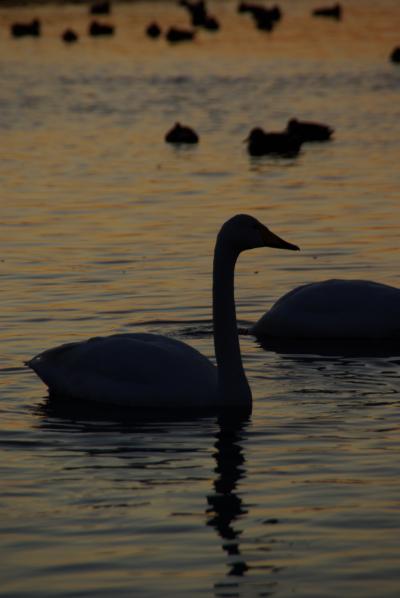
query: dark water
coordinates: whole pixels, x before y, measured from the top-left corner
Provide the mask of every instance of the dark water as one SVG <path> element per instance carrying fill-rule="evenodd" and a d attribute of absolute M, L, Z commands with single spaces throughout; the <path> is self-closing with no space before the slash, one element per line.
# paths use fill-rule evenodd
<path fill-rule="evenodd" d="M 375 346 L 317 347 L 311 356 L 281 347 L 263 348 L 250 336 L 241 337 L 243 358 L 254 398 L 254 412 L 248 420 L 138 418 L 136 414 L 85 411 L 49 401 L 39 380 L 22 363 L 44 348 L 93 335 L 142 329 L 172 335 L 213 356 L 210 302 L 212 246 L 220 223 L 236 212 L 250 212 L 303 250 L 295 255 L 256 251 L 240 259 L 236 279 L 238 315 L 243 328 L 258 318 L 281 294 L 301 283 L 333 277 L 367 278 L 399 286 L 399 68 L 387 60 L 398 39 L 399 3 L 348 0 L 342 22 L 311 18 L 312 1 L 281 2 L 285 17 L 272 34 L 256 31 L 248 15 L 237 15 L 234 2 L 209 4 L 223 26 L 218 34 L 200 31 L 194 44 L 175 46 L 143 36 L 146 24 L 156 17 L 163 29 L 172 24 L 188 25 L 185 11 L 172 3 L 115 4 L 111 18 L 117 33 L 112 39 L 91 39 L 85 34 L 89 20 L 85 6 L 47 6 L 0 10 L 0 146 L 1 410 L 1 577 L 4 596 L 203 596 L 397 597 L 400 591 L 399 407 L 400 397 L 400 348 Z M 305 146 L 297 159 L 249 159 L 242 141 L 254 125 L 280 130 L 292 116 L 323 121 L 336 128 L 333 143 Z M 194 126 L 201 137 L 198 147 L 176 149 L 163 143 L 164 134 L 177 119 Z M 11 39 L 10 22 L 40 17 L 44 34 L 38 39 Z M 81 39 L 72 47 L 62 44 L 59 33 L 67 26 L 75 28 Z"/>

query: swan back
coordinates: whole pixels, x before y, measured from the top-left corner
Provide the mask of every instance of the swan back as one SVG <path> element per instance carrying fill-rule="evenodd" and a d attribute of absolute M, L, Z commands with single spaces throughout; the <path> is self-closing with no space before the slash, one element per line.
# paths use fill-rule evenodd
<path fill-rule="evenodd" d="M 250 333 L 260 336 L 295 338 L 400 338 L 400 290 L 391 286 L 371 281 L 332 279 L 322 282 L 307 284 L 296 288 L 281 297 L 263 317 L 250 329 Z"/>
<path fill-rule="evenodd" d="M 217 387 L 217 369 L 207 358 L 190 346 L 177 340 L 157 334 L 133 333 L 91 338 L 85 341 L 65 344 L 46 351 L 33 358 L 28 364 L 46 384 L 54 395 L 63 397 L 146 408 L 156 405 L 161 408 L 178 408 L 195 406 L 208 407 L 218 404 Z"/>

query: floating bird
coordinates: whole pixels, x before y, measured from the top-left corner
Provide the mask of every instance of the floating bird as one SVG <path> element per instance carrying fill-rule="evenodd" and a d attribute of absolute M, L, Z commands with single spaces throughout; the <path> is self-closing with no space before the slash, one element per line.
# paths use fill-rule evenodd
<path fill-rule="evenodd" d="M 152 22 L 147 26 L 146 31 L 147 36 L 153 38 L 159 38 L 162 32 L 160 27 L 156 22 Z"/>
<path fill-rule="evenodd" d="M 73 43 L 77 41 L 78 39 L 78 35 L 71 29 L 66 29 L 61 36 L 63 41 L 67 43 Z"/>
<path fill-rule="evenodd" d="M 204 0 L 200 0 L 192 2 L 189 0 L 180 0 L 179 4 L 185 8 L 186 8 L 191 18 L 191 22 L 193 26 L 201 26 L 204 22 L 207 17 L 207 13 L 206 4 Z"/>
<path fill-rule="evenodd" d="M 218 20 L 213 16 L 211 15 L 207 15 L 206 18 L 202 24 L 202 27 L 207 30 L 212 31 L 218 31 L 220 28 L 220 24 Z"/>
<path fill-rule="evenodd" d="M 250 13 L 257 18 L 257 15 L 267 15 L 268 13 L 270 19 L 274 21 L 279 21 L 282 17 L 282 12 L 279 6 L 276 5 L 271 8 L 266 8 L 265 6 L 253 3 L 244 2 L 240 2 L 237 8 L 237 12 L 242 13 L 246 12 Z"/>
<path fill-rule="evenodd" d="M 186 126 L 182 126 L 178 121 L 171 130 L 167 132 L 165 136 L 165 141 L 169 143 L 179 143 L 194 144 L 198 143 L 199 139 L 198 134 L 194 130 Z"/>
<path fill-rule="evenodd" d="M 246 215 L 236 215 L 223 225 L 217 237 L 214 254 L 213 271 L 213 320 L 216 367 L 206 357 L 190 346 L 177 340 L 156 334 L 119 334 L 65 344 L 46 351 L 36 356 L 27 363 L 49 388 L 50 394 L 58 397 L 161 411 L 171 409 L 188 410 L 192 412 L 203 409 L 251 411 L 251 391 L 243 368 L 238 337 L 234 296 L 234 270 L 237 259 L 242 251 L 262 247 L 298 250 L 298 247 L 281 239 L 253 217 Z"/>
<path fill-rule="evenodd" d="M 260 338 L 281 339 L 400 339 L 400 289 L 373 281 L 332 279 L 300 286 L 283 295 L 259 321 L 249 329 L 250 333 Z"/>
<path fill-rule="evenodd" d="M 89 10 L 90 14 L 110 14 L 111 10 L 111 5 L 109 1 L 105 0 L 105 1 L 92 4 Z"/>
<path fill-rule="evenodd" d="M 288 133 L 297 137 L 303 142 L 320 141 L 325 141 L 330 139 L 334 131 L 335 130 L 327 125 L 309 121 L 301 121 L 292 117 L 287 124 L 287 131 Z"/>
<path fill-rule="evenodd" d="M 41 24 L 38 19 L 34 19 L 29 23 L 15 23 L 11 25 L 11 33 L 13 37 L 21 37 L 28 36 L 39 37 L 41 34 Z"/>
<path fill-rule="evenodd" d="M 89 27 L 89 31 L 88 31 L 90 36 L 96 36 L 113 35 L 114 33 L 114 26 L 108 24 L 104 24 L 100 23 L 97 21 L 92 21 L 92 22 Z"/>
<path fill-rule="evenodd" d="M 219 23 L 215 17 L 208 14 L 206 4 L 204 0 L 199 0 L 191 2 L 190 0 L 180 0 L 179 3 L 182 6 L 187 9 L 191 18 L 191 22 L 192 26 L 197 27 L 202 27 L 209 30 L 215 31 L 219 29 L 220 27 Z"/>
<path fill-rule="evenodd" d="M 340 20 L 342 16 L 342 9 L 341 5 L 337 3 L 329 7 L 323 7 L 317 8 L 312 11 L 312 15 L 315 16 L 327 17 L 336 18 L 334 19 Z"/>
<path fill-rule="evenodd" d="M 266 8 L 265 6 L 257 4 L 244 2 L 240 2 L 237 9 L 238 13 L 250 13 L 252 16 L 258 29 L 266 31 L 272 31 L 275 25 L 282 17 L 282 12 L 278 5 L 271 8 Z"/>
<path fill-rule="evenodd" d="M 181 29 L 176 27 L 170 27 L 166 34 L 166 38 L 169 42 L 173 42 L 173 43 L 177 42 L 188 41 L 193 40 L 195 36 L 195 32 L 190 30 Z"/>
<path fill-rule="evenodd" d="M 394 48 L 390 56 L 390 61 L 396 63 L 400 63 L 400 46 Z"/>
<path fill-rule="evenodd" d="M 302 142 L 298 137 L 292 135 L 286 131 L 282 132 L 270 132 L 266 133 L 262 128 L 258 127 L 252 129 L 248 137 L 244 140 L 248 142 L 248 153 L 253 156 L 259 156 L 269 154 L 277 154 L 286 157 L 294 157 L 299 153 Z"/>

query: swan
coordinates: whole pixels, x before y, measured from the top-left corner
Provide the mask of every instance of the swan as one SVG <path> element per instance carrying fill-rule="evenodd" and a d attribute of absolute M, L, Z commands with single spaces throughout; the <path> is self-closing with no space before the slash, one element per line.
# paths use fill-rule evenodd
<path fill-rule="evenodd" d="M 281 339 L 396 339 L 400 338 L 400 289 L 381 283 L 365 280 L 330 279 L 324 281 L 307 284 L 295 288 L 284 295 L 247 331 L 258 338 Z"/>
<path fill-rule="evenodd" d="M 217 237 L 214 254 L 213 271 L 213 310 L 214 342 L 217 367 L 194 348 L 177 340 L 156 334 L 135 333 L 129 334 L 118 334 L 65 344 L 45 351 L 32 358 L 27 364 L 49 388 L 50 394 L 60 397 L 148 409 L 205 409 L 227 407 L 251 410 L 251 393 L 242 365 L 237 328 L 234 297 L 234 269 L 238 256 L 242 251 L 254 248 L 265 247 L 298 250 L 297 246 L 283 240 L 254 218 L 247 215 L 235 215 L 223 225 Z"/>

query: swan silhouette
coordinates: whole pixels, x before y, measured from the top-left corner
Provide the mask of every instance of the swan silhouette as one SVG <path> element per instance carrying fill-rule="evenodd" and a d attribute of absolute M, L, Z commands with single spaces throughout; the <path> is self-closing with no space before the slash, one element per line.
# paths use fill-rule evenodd
<path fill-rule="evenodd" d="M 254 218 L 247 215 L 236 215 L 223 225 L 217 237 L 214 254 L 213 271 L 213 310 L 214 342 L 217 367 L 191 346 L 171 338 L 155 334 L 134 333 L 92 338 L 86 341 L 69 343 L 47 350 L 26 362 L 48 387 L 51 395 L 62 397 L 147 409 L 207 409 L 230 407 L 251 411 L 251 392 L 242 365 L 237 328 L 234 295 L 234 269 L 238 256 L 242 251 L 254 248 L 265 247 L 298 250 L 297 246 L 283 240 Z"/>
<path fill-rule="evenodd" d="M 284 295 L 248 330 L 258 338 L 266 337 L 273 339 L 400 339 L 400 289 L 385 284 L 363 280 L 330 279 L 325 281 L 307 284 L 297 287 Z"/>

